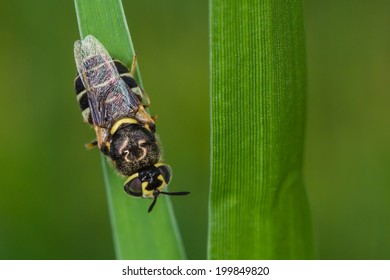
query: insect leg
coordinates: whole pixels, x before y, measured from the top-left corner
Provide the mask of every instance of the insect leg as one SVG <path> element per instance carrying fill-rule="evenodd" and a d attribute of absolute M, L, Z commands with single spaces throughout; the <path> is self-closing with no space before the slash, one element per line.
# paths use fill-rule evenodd
<path fill-rule="evenodd" d="M 98 144 L 97 140 L 94 140 L 90 142 L 85 144 L 86 149 L 90 150 L 91 149 L 92 149 L 98 145 Z"/>
<path fill-rule="evenodd" d="M 137 55 L 135 51 L 133 57 L 132 66 L 130 72 L 130 74 L 133 78 L 134 76 L 136 67 Z"/>

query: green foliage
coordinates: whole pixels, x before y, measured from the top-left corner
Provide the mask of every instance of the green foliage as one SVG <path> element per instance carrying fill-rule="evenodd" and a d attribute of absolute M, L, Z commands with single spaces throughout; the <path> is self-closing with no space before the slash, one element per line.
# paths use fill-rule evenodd
<path fill-rule="evenodd" d="M 86 151 L 82 145 L 93 137 L 93 131 L 82 123 L 72 84 L 75 74 L 72 45 L 79 37 L 73 1 L 42 1 L 4 1 L 0 11 L 2 22 L 2 40 L 0 50 L 3 55 L 0 71 L 2 79 L 2 130 L 0 192 L 0 259 L 115 259 L 103 180 L 99 151 Z M 308 60 L 308 112 L 306 120 L 304 172 L 313 218 L 319 259 L 390 259 L 390 220 L 386 218 L 390 210 L 390 132 L 388 128 L 390 95 L 388 50 L 390 45 L 388 33 L 390 0 L 377 0 L 374 5 L 366 0 L 348 1 L 305 1 L 305 29 Z M 173 168 L 173 180 L 170 186 L 171 191 L 187 190 L 193 192 L 189 197 L 172 199 L 188 257 L 194 259 L 205 259 L 209 162 L 209 133 L 207 1 L 191 0 L 141 1 L 122 1 L 140 63 L 145 87 L 151 98 L 153 112 L 159 115 L 158 130 L 162 140 L 166 160 Z M 140 208 L 147 209 L 150 202 L 127 197 L 129 203 L 140 203 Z M 118 183 L 118 192 L 122 193 L 122 187 Z"/>
<path fill-rule="evenodd" d="M 305 60 L 301 1 L 229 0 L 211 0 L 211 101 L 212 123 L 212 168 L 209 245 L 209 259 L 306 259 L 313 258 L 313 244 L 309 210 L 302 175 L 302 167 L 306 82 Z"/>
<path fill-rule="evenodd" d="M 174 217 L 169 197 L 160 197 L 154 211 L 148 214 L 147 210 L 151 201 L 146 201 L 128 196 L 123 190 L 123 180 L 111 167 L 107 166 L 106 160 L 102 155 L 102 162 L 105 181 L 116 253 L 117 259 L 180 259 L 184 257 L 184 252 Z M 120 0 L 103 1 L 89 0 L 75 0 L 78 21 L 81 39 L 90 34 L 94 35 L 107 49 L 112 56 L 131 66 L 134 50 Z M 136 79 L 141 82 L 139 73 L 137 69 Z"/>

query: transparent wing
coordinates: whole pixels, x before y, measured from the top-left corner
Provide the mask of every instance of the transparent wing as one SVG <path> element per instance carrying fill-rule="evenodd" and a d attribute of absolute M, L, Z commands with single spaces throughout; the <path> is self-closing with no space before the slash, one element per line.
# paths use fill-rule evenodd
<path fill-rule="evenodd" d="M 125 117 L 134 116 L 139 108 L 140 102 L 135 95 L 125 83 L 122 79 L 118 78 L 110 83 L 101 87 L 93 87 L 89 92 L 88 90 L 89 103 L 91 110 L 91 116 L 94 124 L 103 127 L 107 127 L 107 128 L 117 120 Z M 95 98 L 99 96 L 102 98 Z"/>
<path fill-rule="evenodd" d="M 74 42 L 74 51 L 75 59 L 78 71 L 85 88 L 87 91 L 90 110 L 93 124 L 102 127 L 107 127 L 114 121 L 126 116 L 133 116 L 136 112 L 140 103 L 136 96 L 120 77 L 116 67 L 110 56 L 102 44 L 92 35 L 88 35 L 84 40 Z"/>
<path fill-rule="evenodd" d="M 93 84 L 97 85 L 115 76 L 118 76 L 118 73 L 110 56 L 104 47 L 96 38 L 91 35 L 89 35 L 80 41 L 76 41 L 74 45 L 74 53 L 77 69 L 79 74 L 82 75 L 82 78 L 85 88 L 89 88 Z M 100 71 L 103 67 L 105 68 L 104 71 Z"/>

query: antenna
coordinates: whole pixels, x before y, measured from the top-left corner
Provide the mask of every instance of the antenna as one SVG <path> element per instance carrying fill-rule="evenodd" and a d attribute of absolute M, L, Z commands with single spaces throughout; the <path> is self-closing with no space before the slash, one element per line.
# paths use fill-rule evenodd
<path fill-rule="evenodd" d="M 189 192 L 165 192 L 156 190 L 153 195 L 154 195 L 154 197 L 153 201 L 148 210 L 148 213 L 150 213 L 153 209 L 157 201 L 158 196 L 161 194 L 168 195 L 178 196 L 187 195 L 191 193 Z"/>

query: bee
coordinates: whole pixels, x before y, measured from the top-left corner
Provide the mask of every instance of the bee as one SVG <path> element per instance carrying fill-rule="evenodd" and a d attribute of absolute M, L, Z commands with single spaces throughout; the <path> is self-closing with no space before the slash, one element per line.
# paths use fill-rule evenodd
<path fill-rule="evenodd" d="M 74 53 L 78 74 L 75 80 L 75 91 L 82 112 L 83 122 L 91 124 L 96 134 L 96 140 L 85 145 L 89 149 L 97 146 L 100 150 L 113 164 L 120 174 L 129 177 L 124 184 L 124 191 L 132 196 L 154 199 L 147 212 L 151 212 L 159 195 L 186 195 L 190 192 L 168 192 L 164 191 L 171 180 L 172 174 L 171 168 L 162 162 L 159 146 L 156 135 L 155 119 L 150 116 L 146 110 L 150 103 L 148 96 L 135 80 L 134 75 L 136 64 L 136 54 L 134 57 L 130 71 L 120 60 L 113 60 L 102 44 L 92 35 L 88 35 L 83 40 L 74 42 Z"/>

